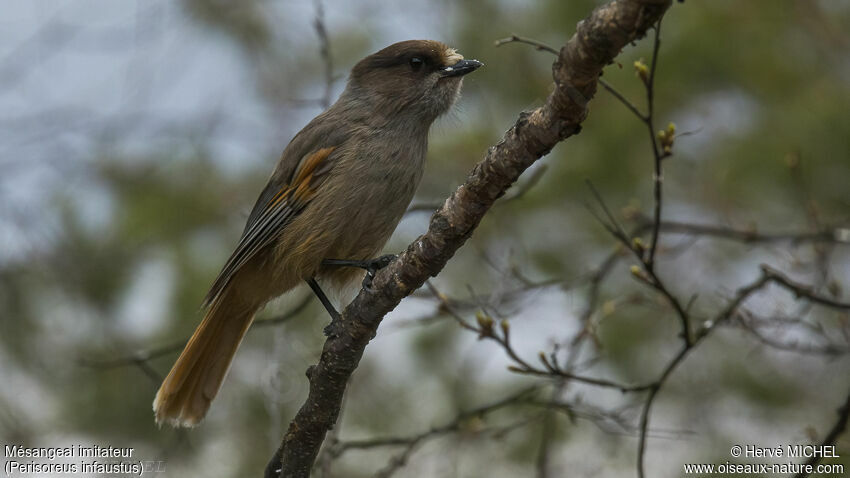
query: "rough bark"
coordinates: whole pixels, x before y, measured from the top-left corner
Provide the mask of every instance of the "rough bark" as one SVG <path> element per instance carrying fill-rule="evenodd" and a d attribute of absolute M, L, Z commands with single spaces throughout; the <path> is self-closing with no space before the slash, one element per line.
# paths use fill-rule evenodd
<path fill-rule="evenodd" d="M 266 476 L 308 477 L 326 434 L 335 424 L 349 378 L 357 367 L 367 345 L 374 336 L 383 317 L 429 278 L 438 274 L 454 254 L 468 239 L 491 206 L 519 177 L 524 171 L 561 141 L 580 131 L 580 125 L 587 115 L 587 102 L 594 96 L 602 69 L 611 62 L 624 46 L 641 37 L 659 20 L 670 4 L 670 0 L 616 0 L 599 7 L 577 25 L 577 31 L 562 49 L 553 65 L 554 89 L 543 106 L 522 113 L 500 142 L 488 150 L 483 160 L 476 165 L 465 181 L 432 216 L 428 231 L 416 240 L 392 263 L 377 274 L 370 289 L 364 289 L 343 311 L 343 320 L 338 335 L 327 339 L 318 363 L 306 371 L 310 382 L 309 395 L 292 422 L 266 472 Z"/>

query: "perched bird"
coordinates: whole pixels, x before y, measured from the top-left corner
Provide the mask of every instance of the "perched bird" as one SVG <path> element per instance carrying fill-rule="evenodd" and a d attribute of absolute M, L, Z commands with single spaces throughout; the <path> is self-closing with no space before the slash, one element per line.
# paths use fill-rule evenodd
<path fill-rule="evenodd" d="M 306 281 L 335 319 L 338 315 L 318 284 L 338 290 L 356 282 L 364 273 L 354 267 L 366 268 L 370 274 L 390 260 L 387 256 L 373 260 L 396 228 L 412 198 L 422 176 L 430 126 L 437 117 L 448 111 L 459 95 L 463 76 L 482 66 L 478 60 L 466 60 L 456 50 L 436 41 L 412 40 L 394 44 L 359 61 L 352 70 L 345 89 L 336 103 L 308 123 L 288 144 L 253 209 L 238 244 L 205 297 L 205 315 L 157 393 L 153 405 L 156 421 L 177 426 L 194 426 L 202 420 L 221 385 L 237 349 L 258 310 L 269 301 Z"/>

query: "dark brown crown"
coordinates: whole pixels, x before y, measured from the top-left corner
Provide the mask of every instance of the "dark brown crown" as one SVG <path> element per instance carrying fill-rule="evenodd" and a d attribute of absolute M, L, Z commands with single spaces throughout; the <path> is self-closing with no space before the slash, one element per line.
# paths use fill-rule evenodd
<path fill-rule="evenodd" d="M 372 71 L 399 65 L 407 65 L 414 58 L 419 58 L 432 68 L 439 68 L 452 65 L 464 57 L 457 53 L 454 49 L 443 43 L 431 40 L 408 40 L 391 45 L 361 60 L 352 70 L 352 77 L 355 78 L 363 76 Z"/>

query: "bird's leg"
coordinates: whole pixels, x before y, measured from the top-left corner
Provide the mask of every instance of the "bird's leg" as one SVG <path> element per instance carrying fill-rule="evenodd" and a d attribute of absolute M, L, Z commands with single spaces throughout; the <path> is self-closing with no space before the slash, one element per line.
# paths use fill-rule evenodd
<path fill-rule="evenodd" d="M 367 273 L 363 280 L 362 286 L 370 289 L 375 273 L 379 270 L 387 266 L 399 256 L 392 254 L 388 254 L 376 258 L 364 260 L 326 259 L 322 261 L 322 266 L 337 267 L 355 267 L 365 269 Z"/>
<path fill-rule="evenodd" d="M 341 321 L 341 317 L 322 290 L 314 278 L 306 280 L 309 286 L 325 308 L 331 317 L 331 323 L 323 329 L 325 336 L 329 336 L 334 335 L 335 330 Z"/>

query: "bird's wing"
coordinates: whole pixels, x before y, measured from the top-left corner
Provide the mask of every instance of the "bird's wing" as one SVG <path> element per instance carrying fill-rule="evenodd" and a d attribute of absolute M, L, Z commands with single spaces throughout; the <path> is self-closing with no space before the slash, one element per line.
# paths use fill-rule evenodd
<path fill-rule="evenodd" d="M 222 269 L 204 300 L 204 306 L 209 305 L 223 290 L 236 272 L 262 249 L 274 242 L 285 226 L 291 219 L 301 212 L 314 196 L 317 189 L 327 177 L 335 162 L 334 151 L 337 147 L 331 146 L 318 149 L 302 156 L 288 181 L 276 181 L 274 175 L 269 182 L 256 203 L 238 245 Z"/>

